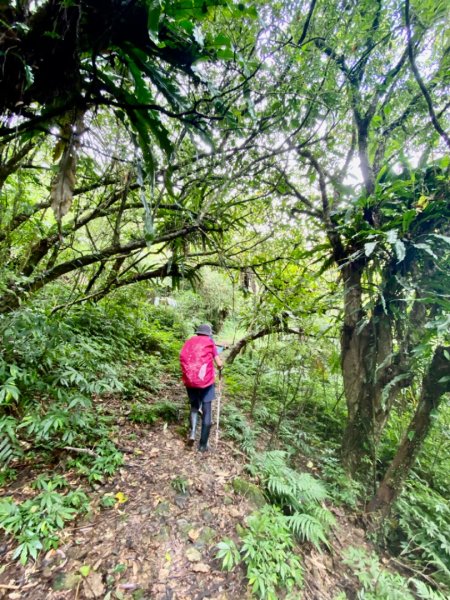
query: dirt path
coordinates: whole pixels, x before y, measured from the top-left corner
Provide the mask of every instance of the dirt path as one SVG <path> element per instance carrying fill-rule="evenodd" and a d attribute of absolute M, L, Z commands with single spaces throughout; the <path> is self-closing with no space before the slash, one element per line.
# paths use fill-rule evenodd
<path fill-rule="evenodd" d="M 49 552 L 34 565 L 24 568 L 11 561 L 0 575 L 0 598 L 46 599 L 51 600 L 94 598 L 123 598 L 165 600 L 194 600 L 246 598 L 247 594 L 243 572 L 238 569 L 232 575 L 222 572 L 215 557 L 216 543 L 222 538 L 233 534 L 236 526 L 252 509 L 245 500 L 233 494 L 231 482 L 243 469 L 242 461 L 236 460 L 231 447 L 223 443 L 208 453 L 199 453 L 194 449 L 188 449 L 174 427 L 161 424 L 151 428 L 125 423 L 121 429 L 121 438 L 132 453 L 125 454 L 125 463 L 111 483 L 98 488 L 90 517 L 62 531 L 60 550 Z M 107 492 L 114 494 L 121 493 L 120 499 L 125 501 L 109 509 L 98 508 L 101 498 Z M 10 548 L 3 555 L 3 564 L 11 558 Z"/>
<path fill-rule="evenodd" d="M 251 597 L 246 582 L 243 567 L 238 567 L 231 573 L 222 572 L 215 556 L 217 542 L 226 537 L 236 537 L 236 529 L 255 508 L 250 501 L 234 493 L 231 481 L 242 474 L 246 461 L 241 452 L 222 439 L 208 454 L 187 447 L 177 425 L 157 424 L 152 427 L 130 423 L 125 417 L 119 417 L 120 442 L 126 449 L 124 465 L 112 480 L 89 491 L 92 500 L 90 514 L 61 531 L 59 548 L 39 557 L 38 561 L 24 567 L 12 560 L 13 548 L 11 542 L 0 539 L 0 600 L 88 600 L 98 598 L 105 600 L 244 600 Z M 332 600 L 339 592 L 346 591 L 348 599 L 354 597 L 354 582 L 348 570 L 342 563 L 342 551 L 349 546 L 366 546 L 364 531 L 356 527 L 341 510 L 334 509 L 338 524 L 330 538 L 331 552 L 320 553 L 307 545 L 302 549 L 305 579 L 302 600 Z M 37 474 L 32 468 L 9 491 L 18 502 L 37 493 L 28 486 Z M 76 488 L 80 477 L 64 469 L 65 478 Z M 110 508 L 101 508 L 101 502 L 105 495 L 118 501 Z"/>

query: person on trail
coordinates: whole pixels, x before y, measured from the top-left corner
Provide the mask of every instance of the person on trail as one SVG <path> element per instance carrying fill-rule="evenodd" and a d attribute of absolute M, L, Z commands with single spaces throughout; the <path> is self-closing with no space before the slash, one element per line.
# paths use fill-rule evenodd
<path fill-rule="evenodd" d="M 198 327 L 194 336 L 186 341 L 180 353 L 180 361 L 182 372 L 182 380 L 185 385 L 191 408 L 190 415 L 190 423 L 191 429 L 187 445 L 193 446 L 195 442 L 197 425 L 199 412 L 201 412 L 202 422 L 199 449 L 202 453 L 208 449 L 208 441 L 212 420 L 212 413 L 211 409 L 212 401 L 215 397 L 215 377 L 214 362 L 220 371 L 223 365 L 212 337 L 212 331 L 211 326 L 205 324 Z"/>

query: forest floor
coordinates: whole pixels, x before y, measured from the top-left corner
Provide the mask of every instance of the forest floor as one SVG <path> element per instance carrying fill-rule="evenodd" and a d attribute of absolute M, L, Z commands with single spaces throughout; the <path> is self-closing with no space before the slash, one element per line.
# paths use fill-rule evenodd
<path fill-rule="evenodd" d="M 152 426 L 134 424 L 120 417 L 120 441 L 127 449 L 123 466 L 107 484 L 94 486 L 90 513 L 62 530 L 60 548 L 48 552 L 24 567 L 11 559 L 13 549 L 10 543 L 0 540 L 0 556 L 4 566 L 0 573 L 0 598 L 34 600 L 132 599 L 173 600 L 239 600 L 251 597 L 242 566 L 230 573 L 224 572 L 215 556 L 217 543 L 225 537 L 236 537 L 236 524 L 245 525 L 245 519 L 255 508 L 250 499 L 234 494 L 232 482 L 235 477 L 245 477 L 245 456 L 228 441 L 221 440 L 215 448 L 213 427 L 210 453 L 200 453 L 194 448 L 188 448 L 177 426 L 158 423 Z M 337 525 L 331 537 L 331 550 L 320 553 L 312 547 L 302 548 L 305 576 L 304 600 L 331 600 L 345 590 L 348 598 L 354 597 L 355 584 L 347 568 L 342 563 L 342 551 L 349 546 L 366 546 L 363 529 L 351 523 L 343 511 L 336 510 Z M 30 471 L 11 486 L 8 492 L 17 501 L 24 500 L 37 493 L 28 485 L 37 474 Z M 99 507 L 105 493 L 118 494 L 116 505 L 108 509 Z M 70 481 L 71 473 L 65 471 L 65 477 Z"/>

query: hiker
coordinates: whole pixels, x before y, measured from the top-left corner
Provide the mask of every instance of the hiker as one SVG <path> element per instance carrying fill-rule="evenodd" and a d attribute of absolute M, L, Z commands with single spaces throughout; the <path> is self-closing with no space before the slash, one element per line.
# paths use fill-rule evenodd
<path fill-rule="evenodd" d="M 180 361 L 182 372 L 182 379 L 185 384 L 191 407 L 190 416 L 190 423 L 191 429 L 187 445 L 194 446 L 199 412 L 201 412 L 202 422 L 199 449 L 202 453 L 208 450 L 208 441 L 212 420 L 211 404 L 215 396 L 215 377 L 214 362 L 220 371 L 223 365 L 212 337 L 212 330 L 210 325 L 205 324 L 198 327 L 194 336 L 185 342 L 180 354 Z"/>

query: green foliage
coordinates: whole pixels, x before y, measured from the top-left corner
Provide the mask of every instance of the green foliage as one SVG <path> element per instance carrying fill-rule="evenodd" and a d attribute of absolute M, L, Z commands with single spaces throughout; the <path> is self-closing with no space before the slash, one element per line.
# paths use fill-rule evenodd
<path fill-rule="evenodd" d="M 271 451 L 255 456 L 252 463 L 249 467 L 250 472 L 254 475 L 260 478 L 268 493 L 271 499 L 282 507 L 291 511 L 300 509 L 304 503 L 313 501 L 318 502 L 324 501 L 327 497 L 327 493 L 324 486 L 317 480 L 308 473 L 299 473 L 286 465 L 287 454 L 282 451 Z"/>
<path fill-rule="evenodd" d="M 109 493 L 102 495 L 102 497 L 100 503 L 103 508 L 111 508 L 115 505 L 117 501 L 113 494 Z"/>
<path fill-rule="evenodd" d="M 90 440 L 107 435 L 107 422 L 95 412 L 91 397 L 120 391 L 122 388 L 114 362 L 115 358 L 106 331 L 104 339 L 91 333 L 90 326 L 84 327 L 75 314 L 65 319 L 52 318 L 36 311 L 25 310 L 0 319 L 0 331 L 4 342 L 0 356 L 0 379 L 17 389 L 17 393 L 5 395 L 0 422 L 0 431 L 7 444 L 9 454 L 16 457 L 21 455 L 20 440 L 49 449 L 78 444 L 82 445 Z"/>
<path fill-rule="evenodd" d="M 332 449 L 327 452 L 324 452 L 321 459 L 322 471 L 322 475 L 327 484 L 327 489 L 334 504 L 338 505 L 342 504 L 354 509 L 357 507 L 359 501 L 363 495 L 364 490 L 362 485 L 357 481 L 353 479 L 346 473 L 339 460 Z"/>
<path fill-rule="evenodd" d="M 121 373 L 123 384 L 123 397 L 130 400 L 143 399 L 150 393 L 159 392 L 162 388 L 161 380 L 162 366 L 157 356 L 147 355 L 140 355 L 136 353 L 129 353 L 130 362 L 122 368 Z"/>
<path fill-rule="evenodd" d="M 171 480 L 171 485 L 174 490 L 179 493 L 184 494 L 188 491 L 189 483 L 186 477 L 182 476 L 177 476 Z"/>
<path fill-rule="evenodd" d="M 258 433 L 258 428 L 254 426 L 252 428 L 250 425 L 244 414 L 233 404 L 227 403 L 223 405 L 222 418 L 222 422 L 223 430 L 227 436 L 234 440 L 246 454 L 251 455 L 254 453 L 256 440 Z"/>
<path fill-rule="evenodd" d="M 222 337 L 223 334 L 222 329 L 225 319 L 232 313 L 233 307 L 234 296 L 232 284 L 229 277 L 221 272 L 209 269 L 205 269 L 202 273 L 201 278 L 197 285 L 195 290 L 182 289 L 175 294 L 178 310 L 183 314 L 190 329 L 189 333 L 193 332 L 195 327 L 202 323 L 211 323 L 214 333 Z"/>
<path fill-rule="evenodd" d="M 414 600 L 418 598 L 425 600 L 444 600 L 444 596 L 440 593 L 435 591 L 420 580 L 413 578 L 407 579 L 399 574 L 389 571 L 381 566 L 378 557 L 374 554 L 368 555 L 363 549 L 351 547 L 344 554 L 344 564 L 350 566 L 354 575 L 358 578 L 361 588 L 357 593 L 357 598 L 361 600 Z"/>
<path fill-rule="evenodd" d="M 225 379 L 227 392 L 228 396 L 234 399 L 237 406 L 242 406 L 242 408 L 249 408 L 248 400 L 250 396 L 253 382 L 257 367 L 254 357 L 244 355 L 234 362 L 231 366 L 227 366 L 225 373 Z"/>
<path fill-rule="evenodd" d="M 86 476 L 89 482 L 103 482 L 106 477 L 113 475 L 118 468 L 123 464 L 123 455 L 110 440 L 102 440 L 94 449 L 96 456 L 92 456 L 89 454 L 82 454 L 78 457 L 68 461 L 68 466 L 75 467 L 80 474 Z"/>
<path fill-rule="evenodd" d="M 287 466 L 285 453 L 281 451 L 271 451 L 259 455 L 255 455 L 249 469 L 252 474 L 259 477 L 271 502 L 276 505 L 287 514 L 286 522 L 300 541 L 307 541 L 319 548 L 321 543 L 327 545 L 326 533 L 334 523 L 334 517 L 322 504 L 328 495 L 323 484 L 308 473 L 300 473 Z"/>
<path fill-rule="evenodd" d="M 226 538 L 217 545 L 218 551 L 215 557 L 222 560 L 222 569 L 230 571 L 241 562 L 245 565 L 247 578 L 254 594 L 264 600 L 275 600 L 280 597 L 279 593 L 300 591 L 303 581 L 303 571 L 299 557 L 295 553 L 295 546 L 292 534 L 285 517 L 277 507 L 267 505 L 260 510 L 252 514 L 247 520 L 247 527 L 239 529 L 240 549 L 233 540 Z"/>
<path fill-rule="evenodd" d="M 287 517 L 288 524 L 296 536 L 301 541 L 311 542 L 317 549 L 320 549 L 320 544 L 328 545 L 328 541 L 325 535 L 324 527 L 323 523 L 328 521 L 328 526 L 332 521 L 330 514 L 326 509 L 321 509 L 325 512 L 321 516 L 321 520 L 309 514 L 305 513 L 296 512 L 291 516 Z M 319 514 L 316 508 L 316 514 Z"/>
<path fill-rule="evenodd" d="M 241 562 L 241 558 L 240 554 L 239 549 L 236 544 L 231 538 L 225 538 L 217 544 L 218 551 L 216 554 L 216 558 L 221 559 L 222 563 L 221 568 L 226 571 L 230 571 Z"/>
<path fill-rule="evenodd" d="M 75 459 L 78 469 L 94 481 L 112 473 L 115 465 L 121 465 L 121 459 L 109 441 L 112 419 L 104 414 L 106 403 L 100 404 L 92 400 L 114 395 L 125 398 L 142 399 L 161 388 L 160 378 L 164 371 L 179 373 L 178 352 L 184 332 L 180 320 L 173 311 L 155 310 L 139 301 L 139 295 L 123 309 L 123 299 L 119 294 L 116 301 L 103 305 L 76 307 L 62 318 L 58 315 L 52 317 L 36 309 L 26 309 L 0 318 L 0 333 L 3 343 L 0 353 L 0 455 L 4 465 L 23 455 L 23 441 L 27 447 L 53 451 L 67 446 L 92 447 L 99 456 L 94 462 L 87 455 Z M 170 422 L 178 418 L 178 409 L 173 404 L 161 402 L 146 409 L 145 405 L 134 404 L 130 418 L 138 422 L 160 418 Z M 156 346 L 151 346 L 156 337 L 161 342 Z"/>
<path fill-rule="evenodd" d="M 151 425 L 155 423 L 159 419 L 169 423 L 175 422 L 179 420 L 179 408 L 176 404 L 169 402 L 156 402 L 156 403 L 149 405 L 138 404 L 136 403 L 132 405 L 130 413 L 128 417 L 132 422 L 141 423 L 145 423 Z"/>
<path fill-rule="evenodd" d="M 13 481 L 17 478 L 17 470 L 15 469 L 10 468 L 6 466 L 3 466 L 0 470 L 0 487 L 2 487 L 9 483 Z"/>
<path fill-rule="evenodd" d="M 433 578 L 450 588 L 450 541 L 448 535 L 450 528 L 450 508 L 448 500 L 416 477 L 408 482 L 396 503 L 395 508 L 396 517 L 388 533 L 388 542 L 398 551 L 419 567 L 425 564 L 434 571 Z"/>
<path fill-rule="evenodd" d="M 35 497 L 19 504 L 7 497 L 0 500 L 0 527 L 17 541 L 18 544 L 12 558 L 19 558 L 24 565 L 30 557 L 36 560 L 39 551 L 58 547 L 58 530 L 64 527 L 65 522 L 72 519 L 80 512 L 86 512 L 89 507 L 89 502 L 85 493 L 79 489 L 63 494 L 56 491 L 58 484 L 54 484 L 51 479 L 46 482 L 41 480 L 40 485 L 41 493 Z"/>
<path fill-rule="evenodd" d="M 15 432 L 15 427 L 11 428 L 11 437 L 5 433 L 1 433 L 1 429 L 6 429 L 8 424 L 11 425 L 11 420 L 4 419 L 0 421 L 0 461 L 2 471 L 6 469 L 9 462 L 13 456 L 15 452 L 14 443 L 16 441 Z M 16 420 L 12 418 L 12 422 L 16 425 Z M 16 451 L 18 453 L 18 447 Z"/>
<path fill-rule="evenodd" d="M 257 512 L 252 514 L 247 521 L 248 526 L 241 534 L 242 545 L 240 551 L 247 570 L 247 577 L 254 593 L 259 597 L 268 600 L 276 600 L 279 596 L 278 590 L 281 589 L 290 592 L 301 587 L 303 579 L 301 564 L 299 558 L 295 555 L 292 534 L 284 516 L 277 507 L 267 506 Z"/>
<path fill-rule="evenodd" d="M 45 490 L 50 486 L 54 489 L 61 489 L 68 488 L 69 484 L 63 475 L 59 474 L 54 475 L 51 477 L 45 474 L 40 474 L 34 481 L 31 486 L 35 489 L 40 490 Z"/>

